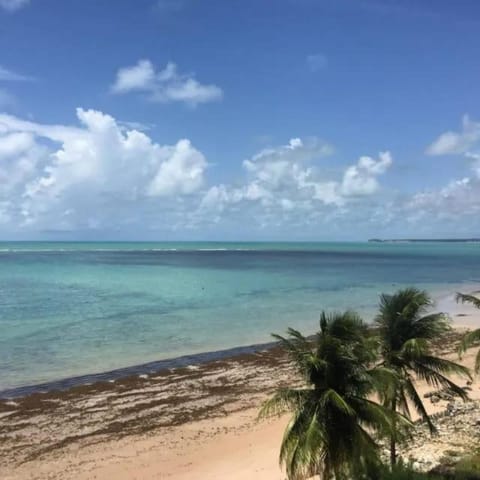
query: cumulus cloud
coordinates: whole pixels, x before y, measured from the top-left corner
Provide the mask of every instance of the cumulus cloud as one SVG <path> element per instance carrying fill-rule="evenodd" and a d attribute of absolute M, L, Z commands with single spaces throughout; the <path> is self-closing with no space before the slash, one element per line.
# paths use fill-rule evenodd
<path fill-rule="evenodd" d="M 295 206 L 305 202 L 310 202 L 314 197 L 327 203 L 334 203 L 338 200 L 328 187 L 328 182 L 319 182 L 315 181 L 313 169 L 305 164 L 312 160 L 321 158 L 332 153 L 332 147 L 317 139 L 311 139 L 304 141 L 298 138 L 292 138 L 287 145 L 264 149 L 250 158 L 243 161 L 243 167 L 247 176 L 244 185 L 236 187 L 229 187 L 222 185 L 212 187 L 207 193 L 202 202 L 201 207 L 206 208 L 213 207 L 218 210 L 223 210 L 226 204 L 237 204 L 242 201 L 253 202 L 258 202 L 264 207 L 279 207 L 290 210 Z"/>
<path fill-rule="evenodd" d="M 384 174 L 393 162 L 389 152 L 380 153 L 379 161 L 369 157 L 361 157 L 357 163 L 346 168 L 340 178 L 333 178 L 325 173 L 319 162 L 325 157 L 333 153 L 333 147 L 315 138 L 305 140 L 298 138 L 292 138 L 287 145 L 262 150 L 243 162 L 246 180 L 242 185 L 228 186 L 223 184 L 212 186 L 205 194 L 200 204 L 200 212 L 208 211 L 212 213 L 214 221 L 218 221 L 222 214 L 241 211 L 250 213 L 250 217 L 268 224 L 286 222 L 298 223 L 300 217 L 304 223 L 318 221 L 319 214 L 324 218 L 346 211 L 348 207 L 363 197 L 371 196 L 379 190 L 378 177 Z"/>
<path fill-rule="evenodd" d="M 170 232 L 209 231 L 254 232 L 284 231 L 286 235 L 296 232 L 318 232 L 327 225 L 332 236 L 335 228 L 355 221 L 364 225 L 383 222 L 387 214 L 406 217 L 422 204 L 425 211 L 434 199 L 434 193 L 424 192 L 422 197 L 410 198 L 411 205 L 388 203 L 388 193 L 381 188 L 380 178 L 387 173 L 393 162 L 390 152 L 380 153 L 378 157 L 363 156 L 346 166 L 340 167 L 327 158 L 334 153 L 333 147 L 318 138 L 293 138 L 285 144 L 262 149 L 241 162 L 242 174 L 233 184 L 208 184 L 205 174 L 209 165 L 205 156 L 185 138 L 167 146 L 156 142 L 147 134 L 100 111 L 78 108 L 77 123 L 72 125 L 53 125 L 34 122 L 6 114 L 0 114 L 0 224 L 4 232 L 70 231 L 75 232 L 119 232 L 145 238 L 149 232 Z M 473 193 L 458 193 L 476 188 L 474 180 L 453 188 L 449 195 L 463 195 L 465 203 L 473 202 Z"/>
<path fill-rule="evenodd" d="M 152 63 L 148 60 L 140 60 L 136 65 L 119 69 L 115 83 L 112 87 L 112 91 L 115 93 L 125 93 L 134 90 L 144 90 L 150 88 L 154 82 L 156 74 Z"/>
<path fill-rule="evenodd" d="M 146 93 L 150 101 L 162 103 L 181 102 L 193 106 L 203 103 L 220 100 L 223 96 L 223 92 L 221 88 L 213 84 L 202 84 L 191 74 L 183 74 L 179 73 L 176 63 L 168 63 L 163 70 L 157 71 L 151 61 L 146 59 L 140 61 L 135 65 L 122 68 L 117 72 L 116 79 L 110 90 L 115 94 L 124 94 L 135 91 Z"/>
<path fill-rule="evenodd" d="M 170 150 L 165 160 L 160 164 L 157 172 L 148 187 L 147 193 L 152 196 L 159 196 L 181 194 L 190 194 L 199 190 L 202 186 L 204 182 L 204 171 L 207 165 L 206 161 L 202 153 L 197 150 L 193 149 L 189 140 L 181 140 L 173 147 L 169 147 Z"/>
<path fill-rule="evenodd" d="M 449 155 L 453 154 L 462 155 L 470 164 L 470 174 L 463 178 L 450 181 L 446 186 L 437 190 L 428 190 L 415 194 L 407 206 L 417 211 L 417 216 L 424 214 L 434 215 L 451 218 L 461 216 L 477 214 L 480 210 L 480 122 L 473 121 L 467 114 L 462 117 L 462 127 L 460 131 L 448 131 L 440 135 L 427 149 L 427 153 L 431 155 Z"/>
<path fill-rule="evenodd" d="M 432 155 L 437 155 L 460 154 L 465 153 L 480 141 L 480 123 L 471 120 L 468 115 L 464 115 L 462 122 L 462 129 L 460 132 L 448 131 L 440 135 L 427 149 L 427 154 Z"/>
<path fill-rule="evenodd" d="M 2 205 L 2 218 L 13 218 L 27 225 L 34 224 L 52 227 L 56 225 L 75 227 L 108 221 L 114 224 L 122 217 L 134 216 L 136 207 L 143 214 L 161 201 L 166 205 L 173 197 L 175 201 L 180 197 L 194 193 L 202 187 L 207 163 L 202 153 L 195 149 L 187 139 L 179 140 L 175 145 L 162 145 L 154 142 L 144 133 L 137 130 L 127 130 L 112 117 L 101 112 L 79 108 L 76 113 L 80 126 L 45 125 L 23 120 L 10 115 L 0 114 L 0 201 Z"/>
<path fill-rule="evenodd" d="M 390 152 L 380 152 L 378 161 L 368 156 L 362 156 L 356 164 L 347 168 L 344 174 L 341 186 L 341 191 L 344 196 L 357 196 L 370 195 L 374 193 L 379 189 L 379 185 L 377 177 L 385 173 L 392 164 L 393 160 Z"/>
<path fill-rule="evenodd" d="M 18 10 L 23 7 L 29 4 L 31 0 L 0 0 L 0 8 L 2 8 L 7 11 L 12 12 Z"/>
<path fill-rule="evenodd" d="M 407 200 L 399 214 L 409 223 L 420 226 L 425 225 L 432 230 L 448 231 L 451 236 L 459 235 L 462 230 L 468 235 L 477 235 L 480 228 L 480 176 L 474 175 L 472 176 L 450 181 L 447 185 L 441 188 L 417 193 Z"/>
<path fill-rule="evenodd" d="M 470 219 L 468 224 L 471 229 L 476 225 L 480 228 L 479 220 L 480 206 L 480 123 L 471 120 L 466 114 L 462 120 L 462 128 L 460 132 L 449 131 L 442 134 L 428 147 L 427 153 L 431 155 L 462 155 L 470 164 L 470 171 L 467 176 L 449 181 L 446 185 L 438 189 L 426 189 L 415 194 L 404 202 L 402 214 L 411 222 L 416 223 L 427 222 L 430 226 L 437 222 L 447 222 L 451 226 L 460 221 L 465 226 L 465 217 Z"/>

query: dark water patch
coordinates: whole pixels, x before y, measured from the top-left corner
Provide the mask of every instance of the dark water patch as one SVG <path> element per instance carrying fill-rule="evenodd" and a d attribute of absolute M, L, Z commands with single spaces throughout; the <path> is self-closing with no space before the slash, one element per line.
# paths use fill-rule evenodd
<path fill-rule="evenodd" d="M 329 263 L 333 260 L 342 261 L 349 261 L 353 260 L 365 263 L 374 260 L 379 262 L 397 260 L 406 261 L 418 259 L 419 255 L 424 259 L 434 260 L 445 258 L 445 255 L 435 253 L 395 251 L 386 252 L 379 249 L 375 251 L 287 250 L 276 250 L 199 250 L 157 251 L 144 250 L 68 251 L 0 252 L 0 262 L 5 263 L 11 262 L 16 264 L 47 263 L 53 267 L 57 264 L 71 263 L 125 266 L 132 265 L 197 267 L 202 268 L 232 268 L 243 269 L 256 268 L 259 264 L 263 265 L 294 262 L 308 263 L 315 259 L 321 261 L 328 259 Z M 462 256 L 460 253 L 451 256 Z"/>
<path fill-rule="evenodd" d="M 155 361 L 128 367 L 116 369 L 105 372 L 83 375 L 40 384 L 17 387 L 0 391 L 0 399 L 10 399 L 27 396 L 38 393 L 46 393 L 54 391 L 63 391 L 75 387 L 103 382 L 109 382 L 118 380 L 126 377 L 142 375 L 146 374 L 151 375 L 178 368 L 201 365 L 206 363 L 225 360 L 228 358 L 255 353 L 272 348 L 277 344 L 273 342 L 258 344 L 202 353 Z"/>

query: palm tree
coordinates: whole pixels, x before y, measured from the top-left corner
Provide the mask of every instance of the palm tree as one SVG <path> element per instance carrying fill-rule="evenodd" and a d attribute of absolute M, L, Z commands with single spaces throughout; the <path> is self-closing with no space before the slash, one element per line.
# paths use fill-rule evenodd
<path fill-rule="evenodd" d="M 480 340 L 480 328 L 467 333 L 463 338 L 460 345 L 459 352 L 461 354 L 465 352 L 470 346 Z M 471 294 L 467 294 L 457 293 L 456 298 L 457 303 L 469 303 L 476 307 L 480 309 L 480 298 L 477 297 Z M 480 370 L 480 350 L 479 350 L 476 357 L 475 366 L 475 373 L 478 373 Z"/>
<path fill-rule="evenodd" d="M 355 472 L 359 472 L 378 461 L 377 446 L 373 436 L 375 432 L 391 432 L 392 416 L 388 409 L 368 398 L 375 390 L 375 386 L 385 374 L 378 369 L 369 368 L 375 357 L 371 336 L 367 337 L 365 325 L 355 313 L 348 312 L 341 314 L 321 314 L 320 330 L 311 341 L 296 330 L 288 328 L 288 338 L 274 335 L 285 349 L 305 381 L 305 386 L 298 388 L 282 388 L 264 403 L 259 416 L 264 417 L 289 411 L 293 414 L 283 436 L 280 453 L 280 462 L 284 464 L 289 479 L 304 479 L 318 474 L 323 479 L 333 478 L 340 480 Z"/>
<path fill-rule="evenodd" d="M 463 399 L 467 398 L 466 392 L 448 378 L 449 374 L 455 373 L 469 377 L 469 372 L 467 368 L 454 362 L 435 356 L 431 350 L 431 342 L 450 329 L 447 317 L 441 313 L 432 313 L 433 302 L 425 291 L 414 288 L 405 288 L 391 295 L 381 294 L 379 312 L 375 320 L 381 345 L 382 365 L 396 372 L 398 380 L 391 384 L 391 388 L 386 390 L 383 395 L 384 403 L 394 411 L 398 410 L 410 417 L 409 402 L 426 422 L 431 432 L 435 432 L 435 428 L 428 414 L 415 385 L 417 379 L 426 381 L 428 385 L 444 390 Z M 390 438 L 390 460 L 392 466 L 396 464 L 396 445 L 398 437 L 398 428 Z"/>

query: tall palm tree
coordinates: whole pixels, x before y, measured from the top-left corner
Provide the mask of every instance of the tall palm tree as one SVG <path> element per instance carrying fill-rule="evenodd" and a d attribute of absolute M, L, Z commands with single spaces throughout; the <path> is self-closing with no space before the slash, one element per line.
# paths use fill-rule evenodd
<path fill-rule="evenodd" d="M 467 333 L 463 338 L 461 342 L 459 350 L 460 354 L 464 353 L 467 349 L 475 343 L 480 341 L 480 328 Z M 467 294 L 457 293 L 456 298 L 457 303 L 469 303 L 476 307 L 480 309 L 480 298 L 477 297 L 471 294 Z M 476 357 L 475 366 L 475 373 L 478 373 L 480 370 L 480 350 L 479 350 Z"/>
<path fill-rule="evenodd" d="M 454 373 L 469 377 L 468 369 L 454 362 L 435 356 L 431 349 L 431 342 L 437 339 L 450 328 L 447 317 L 441 313 L 432 313 L 433 302 L 427 293 L 416 288 L 405 288 L 391 295 L 382 294 L 380 298 L 379 313 L 375 319 L 381 345 L 382 365 L 396 372 L 398 380 L 385 391 L 383 397 L 385 403 L 394 411 L 400 411 L 410 418 L 409 402 L 426 422 L 431 432 L 435 432 L 435 428 L 428 414 L 415 385 L 417 379 L 426 381 L 432 387 L 439 388 L 463 399 L 467 398 L 466 391 L 449 379 L 448 375 Z M 390 438 L 390 460 L 392 466 L 396 464 L 396 445 L 398 438 L 398 428 Z"/>
<path fill-rule="evenodd" d="M 379 369 L 369 369 L 375 357 L 371 336 L 367 338 L 365 325 L 355 313 L 347 312 L 342 314 L 321 314 L 320 330 L 311 341 L 296 330 L 288 328 L 288 338 L 274 335 L 287 352 L 305 381 L 305 386 L 298 388 L 284 388 L 277 391 L 263 406 L 259 415 L 263 417 L 290 411 L 293 415 L 284 433 L 280 453 L 280 462 L 284 464 L 289 479 L 304 479 L 318 474 L 323 479 L 334 478 L 340 480 L 355 472 L 361 471 L 378 460 L 376 443 L 373 436 L 375 432 L 391 432 L 392 416 L 388 409 L 368 398 L 384 375 Z"/>

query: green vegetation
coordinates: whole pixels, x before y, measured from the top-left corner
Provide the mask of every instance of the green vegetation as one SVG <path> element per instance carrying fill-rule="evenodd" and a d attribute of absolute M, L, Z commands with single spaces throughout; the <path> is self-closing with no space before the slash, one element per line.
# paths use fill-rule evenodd
<path fill-rule="evenodd" d="M 458 462 L 455 468 L 455 475 L 456 479 L 461 480 L 480 480 L 480 453 L 477 452 L 476 454 L 465 457 Z"/>
<path fill-rule="evenodd" d="M 290 328 L 286 337 L 275 335 L 302 376 L 304 383 L 299 388 L 280 388 L 262 407 L 259 416 L 263 417 L 289 412 L 292 416 L 283 436 L 280 452 L 280 459 L 290 480 L 306 479 L 318 474 L 322 480 L 362 479 L 367 480 L 420 480 L 428 477 L 397 464 L 396 444 L 411 428 L 409 405 L 414 407 L 434 433 L 435 428 L 415 387 L 415 378 L 423 380 L 433 387 L 466 400 L 466 392 L 447 377 L 452 373 L 469 376 L 469 370 L 462 366 L 432 354 L 431 343 L 448 330 L 449 325 L 444 315 L 430 312 L 432 303 L 427 293 L 414 288 L 408 288 L 391 295 L 381 295 L 375 330 L 369 329 L 357 314 L 350 311 L 334 314 L 321 313 L 320 328 L 313 340 Z M 389 439 L 391 467 L 387 468 L 381 462 L 378 440 Z"/>
<path fill-rule="evenodd" d="M 369 399 L 389 374 L 371 366 L 375 358 L 372 340 L 366 334 L 366 326 L 355 313 L 347 312 L 343 314 L 328 315 L 322 312 L 319 331 L 312 342 L 293 329 L 289 329 L 287 338 L 275 335 L 288 353 L 305 380 L 305 388 L 283 388 L 264 404 L 260 413 L 260 417 L 291 411 L 293 415 L 283 437 L 279 460 L 285 465 L 289 479 L 306 478 L 318 474 L 323 478 L 350 478 L 355 472 L 365 470 L 371 465 L 379 462 L 377 447 L 372 434 L 392 432 L 393 424 L 390 409 Z M 408 423 L 399 416 L 399 422 Z"/>
<path fill-rule="evenodd" d="M 399 464 L 391 469 L 383 468 L 379 469 L 378 474 L 369 480 L 444 480 L 441 477 L 424 473 L 415 472 L 411 467 Z"/>
<path fill-rule="evenodd" d="M 397 381 L 392 383 L 383 395 L 384 403 L 394 411 L 398 410 L 410 417 L 409 402 L 428 425 L 431 432 L 435 433 L 435 428 L 415 387 L 415 377 L 424 380 L 430 386 L 439 388 L 465 400 L 467 396 L 466 392 L 450 380 L 447 375 L 455 373 L 469 377 L 468 369 L 456 363 L 436 356 L 431 353 L 430 342 L 449 330 L 449 325 L 444 313 L 430 313 L 433 304 L 427 293 L 415 288 L 407 288 L 390 295 L 381 294 L 379 312 L 375 320 L 380 338 L 382 364 L 396 373 Z M 390 464 L 395 466 L 397 433 L 393 432 L 390 443 Z"/>
<path fill-rule="evenodd" d="M 480 328 L 466 334 L 462 341 L 459 350 L 460 355 L 465 352 L 467 348 L 480 341 Z M 480 298 L 470 294 L 457 293 L 456 298 L 457 302 L 465 303 L 469 303 L 476 307 L 480 309 Z M 475 373 L 478 373 L 480 370 L 480 350 L 479 350 L 476 357 L 475 368 Z"/>

